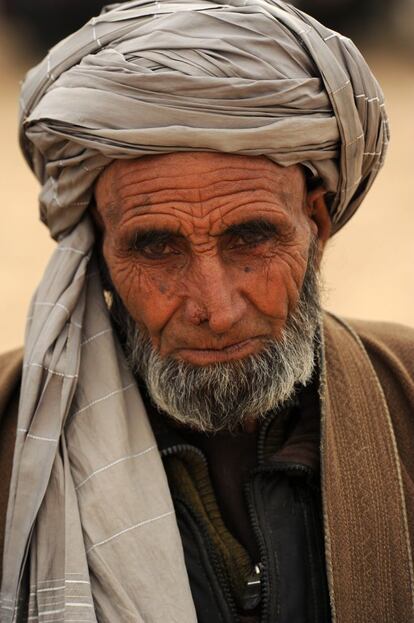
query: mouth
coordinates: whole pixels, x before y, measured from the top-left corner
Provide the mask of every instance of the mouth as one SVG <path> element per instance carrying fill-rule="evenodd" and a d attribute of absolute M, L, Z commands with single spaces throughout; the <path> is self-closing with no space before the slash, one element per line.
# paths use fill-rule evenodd
<path fill-rule="evenodd" d="M 224 362 L 241 359 L 245 357 L 258 352 L 263 344 L 264 336 L 249 338 L 242 341 L 231 344 L 221 348 L 184 348 L 178 349 L 175 353 L 176 357 L 192 364 L 201 366 L 215 363 Z"/>

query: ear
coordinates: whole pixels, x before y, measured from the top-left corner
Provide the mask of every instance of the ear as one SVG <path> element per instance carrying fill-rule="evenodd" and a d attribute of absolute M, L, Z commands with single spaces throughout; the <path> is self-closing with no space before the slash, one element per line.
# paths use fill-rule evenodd
<path fill-rule="evenodd" d="M 319 187 L 309 191 L 306 198 L 306 213 L 316 227 L 316 235 L 321 255 L 330 236 L 332 227 L 331 220 L 326 202 L 326 191 L 321 185 Z"/>

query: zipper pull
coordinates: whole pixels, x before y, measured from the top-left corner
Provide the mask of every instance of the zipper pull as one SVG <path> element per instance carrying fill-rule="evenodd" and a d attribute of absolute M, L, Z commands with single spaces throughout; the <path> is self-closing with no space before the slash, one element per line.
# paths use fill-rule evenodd
<path fill-rule="evenodd" d="M 253 610 L 258 606 L 261 600 L 261 587 L 262 565 L 263 564 L 259 563 L 254 566 L 254 568 L 250 574 L 247 578 L 246 583 L 246 587 L 244 593 L 242 597 L 241 604 L 243 609 L 248 611 Z"/>

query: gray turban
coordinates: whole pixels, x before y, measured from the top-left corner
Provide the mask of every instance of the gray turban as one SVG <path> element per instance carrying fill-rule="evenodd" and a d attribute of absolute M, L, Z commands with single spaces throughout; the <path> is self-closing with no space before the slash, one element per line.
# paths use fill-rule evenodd
<path fill-rule="evenodd" d="M 111 7 L 52 49 L 44 61 L 30 72 L 22 89 L 21 142 L 26 157 L 41 183 L 41 214 L 58 244 L 31 304 L 27 327 L 17 435 L 7 519 L 1 599 L 1 622 L 48 621 L 194 623 L 196 619 L 170 493 L 141 397 L 112 329 L 94 251 L 94 231 L 87 211 L 96 177 L 112 160 L 187 150 L 226 152 L 266 156 L 283 166 L 301 163 L 322 180 L 332 196 L 331 215 L 335 232 L 349 219 L 364 197 L 383 162 L 388 131 L 381 91 L 362 57 L 350 41 L 280 0 L 230 0 L 224 3 L 205 0 L 164 0 L 160 3 L 136 0 Z"/>
<path fill-rule="evenodd" d="M 25 155 L 43 186 L 40 199 L 42 217 L 56 238 L 78 222 L 89 203 L 95 177 L 111 160 L 186 150 L 217 151 L 251 155 L 265 155 L 281 165 L 303 164 L 323 180 L 326 189 L 334 194 L 331 212 L 334 232 L 347 221 L 362 201 L 383 162 L 388 138 L 387 122 L 381 90 L 364 60 L 350 40 L 324 27 L 313 19 L 281 1 L 251 0 L 233 0 L 227 3 L 164 0 L 160 3 L 137 1 L 112 7 L 53 49 L 42 63 L 30 72 L 22 91 L 21 141 Z"/>

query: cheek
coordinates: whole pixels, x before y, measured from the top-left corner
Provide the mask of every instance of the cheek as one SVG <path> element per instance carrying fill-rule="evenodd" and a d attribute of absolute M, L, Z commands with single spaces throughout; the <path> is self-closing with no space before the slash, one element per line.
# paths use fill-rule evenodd
<path fill-rule="evenodd" d="M 306 269 L 306 261 L 300 253 L 280 252 L 262 259 L 260 263 L 247 264 L 243 271 L 244 290 L 245 294 L 255 308 L 265 315 L 278 320 L 285 319 L 288 314 L 297 304 Z"/>
<path fill-rule="evenodd" d="M 113 284 L 129 313 L 136 322 L 145 327 L 156 346 L 162 329 L 174 313 L 179 303 L 175 281 L 167 271 L 157 272 L 146 269 L 129 258 L 106 258 Z"/>

